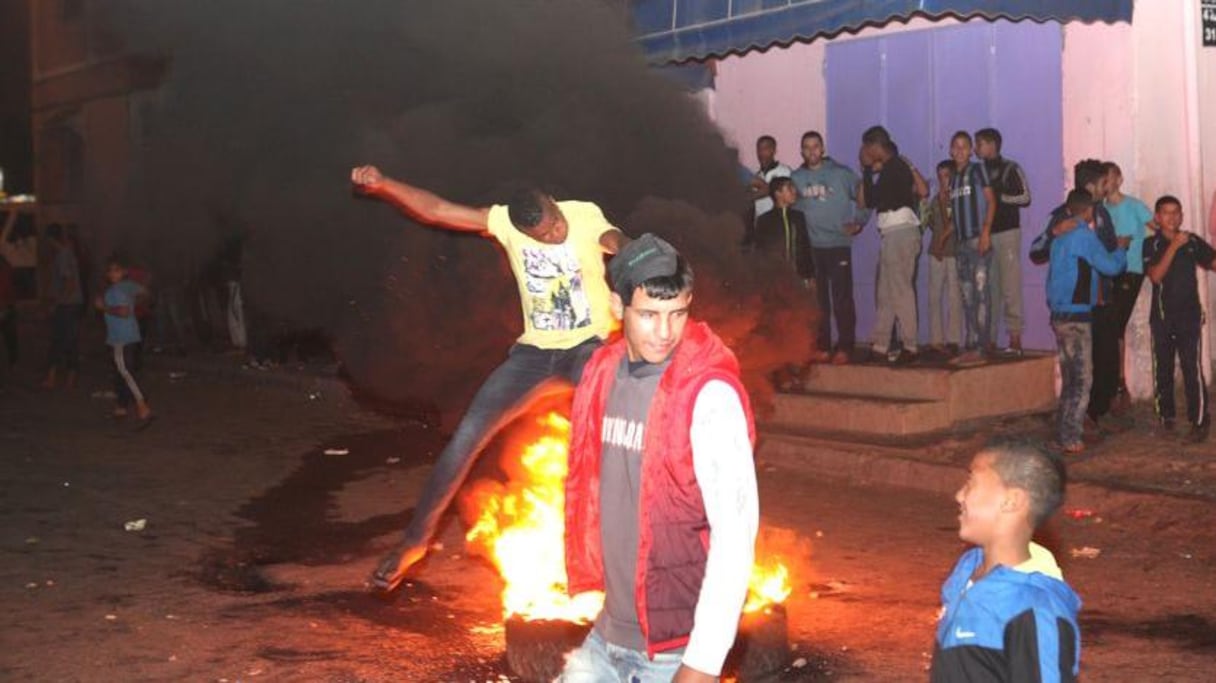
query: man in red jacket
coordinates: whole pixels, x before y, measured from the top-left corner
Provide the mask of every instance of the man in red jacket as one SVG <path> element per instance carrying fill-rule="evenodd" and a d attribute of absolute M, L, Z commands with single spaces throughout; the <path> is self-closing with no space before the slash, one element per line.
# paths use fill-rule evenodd
<path fill-rule="evenodd" d="M 571 451 L 566 489 L 566 561 L 571 593 L 603 589 L 606 603 L 585 643 L 568 657 L 561 681 L 648 680 L 715 681 L 734 640 L 753 562 L 759 510 L 753 462 L 754 423 L 735 357 L 706 324 L 689 319 L 693 278 L 691 269 L 670 244 L 648 233 L 625 247 L 609 264 L 612 312 L 622 323 L 623 337 L 594 352 L 576 390 L 572 414 Z"/>

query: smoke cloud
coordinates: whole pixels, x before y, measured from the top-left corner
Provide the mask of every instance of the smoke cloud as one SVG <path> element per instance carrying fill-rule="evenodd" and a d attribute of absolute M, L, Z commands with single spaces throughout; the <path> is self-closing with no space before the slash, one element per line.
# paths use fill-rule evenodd
<path fill-rule="evenodd" d="M 601 1 L 364 0 L 357 3 L 315 0 L 128 0 L 106 6 L 110 24 L 130 50 L 169 55 L 167 82 L 135 105 L 140 151 L 117 242 L 161 271 L 174 272 L 209 257 L 237 235 L 244 239 L 243 282 L 250 305 L 292 325 L 324 328 L 355 383 L 387 399 L 430 402 L 447 411 L 461 408 L 521 330 L 516 294 L 505 260 L 493 240 L 419 226 L 384 204 L 354 197 L 347 181 L 350 167 L 370 162 L 388 174 L 465 204 L 501 203 L 515 187 L 537 184 L 560 198 L 593 200 L 630 236 L 653 230 L 685 251 L 697 273 L 696 315 L 710 321 L 740 355 L 753 388 L 777 362 L 804 357 L 809 346 L 807 295 L 779 267 L 739 254 L 741 193 L 735 153 L 690 97 L 647 68 L 629 39 L 624 4 Z"/>

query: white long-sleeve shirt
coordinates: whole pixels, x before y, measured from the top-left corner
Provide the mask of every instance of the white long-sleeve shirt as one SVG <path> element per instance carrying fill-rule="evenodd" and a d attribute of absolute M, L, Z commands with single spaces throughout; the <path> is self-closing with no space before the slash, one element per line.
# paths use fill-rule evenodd
<path fill-rule="evenodd" d="M 690 431 L 694 470 L 704 503 L 710 529 L 709 545 L 705 573 L 695 611 L 693 628 L 682 658 L 683 664 L 704 673 L 718 675 L 735 638 L 753 564 L 759 517 L 757 488 L 752 449 L 742 403 L 735 389 L 725 382 L 715 380 L 707 383 L 696 397 Z"/>

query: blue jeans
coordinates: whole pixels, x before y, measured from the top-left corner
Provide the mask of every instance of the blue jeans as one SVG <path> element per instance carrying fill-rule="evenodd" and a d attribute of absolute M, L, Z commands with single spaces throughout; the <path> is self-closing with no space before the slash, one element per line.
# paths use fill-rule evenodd
<path fill-rule="evenodd" d="M 1056 337 L 1061 378 L 1061 390 L 1057 418 L 1058 434 L 1061 445 L 1068 446 L 1082 443 L 1083 425 L 1093 379 L 1091 358 L 1092 348 L 1091 323 L 1053 320 L 1052 325 Z"/>
<path fill-rule="evenodd" d="M 967 349 L 977 349 L 986 353 L 990 344 L 989 327 L 989 308 L 988 274 L 992 251 L 982 255 L 979 253 L 978 238 L 959 242 L 955 258 L 957 266 L 966 326 L 964 343 Z"/>
<path fill-rule="evenodd" d="M 681 665 L 682 654 L 658 653 L 652 661 L 646 653 L 607 643 L 594 628 L 582 645 L 567 656 L 566 665 L 558 680 L 562 683 L 669 683 Z"/>
<path fill-rule="evenodd" d="M 543 349 L 518 343 L 512 347 L 506 360 L 494 370 L 480 388 L 432 470 L 405 533 L 404 544 L 409 547 L 426 546 L 434 535 L 441 517 L 467 476 L 478 454 L 500 428 L 518 416 L 525 407 L 525 400 L 534 390 L 552 379 L 563 379 L 575 384 L 580 380 L 584 365 L 601 342 L 597 337 L 569 349 Z"/>

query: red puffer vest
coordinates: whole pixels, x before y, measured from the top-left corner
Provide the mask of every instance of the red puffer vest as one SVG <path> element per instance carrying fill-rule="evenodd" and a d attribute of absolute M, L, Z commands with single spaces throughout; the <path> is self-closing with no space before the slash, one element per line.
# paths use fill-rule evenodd
<path fill-rule="evenodd" d="M 696 397 L 707 381 L 722 380 L 737 391 L 747 419 L 749 438 L 755 443 L 754 422 L 748 396 L 739 379 L 739 366 L 733 354 L 703 322 L 690 321 L 671 361 L 656 390 L 645 425 L 639 511 L 639 540 L 635 601 L 649 656 L 687 644 L 708 556 L 709 526 L 693 466 L 690 430 Z M 623 338 L 597 350 L 587 364 L 573 402 L 571 444 L 565 502 L 566 563 L 571 594 L 604 588 L 600 524 L 599 493 L 601 430 L 606 401 L 616 370 L 627 350 Z"/>

